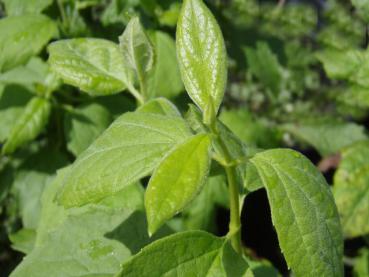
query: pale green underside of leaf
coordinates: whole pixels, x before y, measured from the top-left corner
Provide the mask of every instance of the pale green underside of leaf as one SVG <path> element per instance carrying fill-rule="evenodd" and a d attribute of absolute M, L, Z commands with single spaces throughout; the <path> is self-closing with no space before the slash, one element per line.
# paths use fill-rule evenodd
<path fill-rule="evenodd" d="M 302 121 L 295 124 L 286 124 L 282 125 L 282 129 L 289 132 L 297 138 L 311 145 L 318 150 L 321 155 L 325 156 L 336 153 L 345 147 L 346 147 L 355 142 L 367 139 L 364 128 L 362 126 L 352 123 L 345 122 L 331 118 L 323 118 L 314 120 L 316 119 Z"/>
<path fill-rule="evenodd" d="M 208 119 L 217 112 L 222 101 L 227 79 L 227 60 L 224 42 L 221 31 L 215 19 L 204 3 L 200 0 L 185 0 L 182 7 L 177 26 L 176 42 L 178 59 L 180 70 L 184 84 L 188 94 L 201 110 L 205 113 L 204 117 Z"/>
<path fill-rule="evenodd" d="M 59 198 L 62 204 L 68 207 L 81 205 L 101 199 L 150 174 L 167 152 L 171 150 L 174 146 L 188 137 L 191 133 L 185 122 L 181 117 L 175 116 L 166 116 L 159 114 L 134 112 L 132 113 L 127 113 L 118 118 L 77 160 L 74 164 L 70 173 L 64 180 L 64 186 Z"/>
<path fill-rule="evenodd" d="M 44 192 L 42 200 L 42 212 L 40 224 L 38 228 L 35 247 L 23 260 L 11 275 L 13 277 L 33 276 L 44 277 L 75 277 L 98 276 L 112 276 L 119 271 L 120 263 L 131 255 L 130 249 L 116 239 L 108 239 L 103 235 L 120 227 L 135 211 L 143 209 L 143 192 L 139 185 L 132 185 L 127 187 L 120 192 L 102 202 L 80 208 L 66 210 L 53 201 L 65 175 L 69 169 L 58 172 L 58 177 Z"/>
<path fill-rule="evenodd" d="M 47 17 L 43 15 L 25 15 L 23 16 L 11 16 L 0 20 L 0 72 L 3 72 L 26 62 L 32 56 L 38 53 L 50 39 L 58 35 L 56 24 Z"/>
<path fill-rule="evenodd" d="M 155 47 L 155 64 L 153 70 L 149 72 L 147 83 L 148 96 L 152 97 L 156 97 L 161 96 L 169 98 L 172 98 L 178 95 L 183 89 L 183 85 L 178 66 L 177 60 L 175 43 L 173 39 L 167 34 L 163 32 L 157 31 L 151 36 L 153 43 Z"/>
<path fill-rule="evenodd" d="M 120 49 L 125 61 L 126 65 L 136 72 L 139 78 L 144 78 L 145 74 L 153 68 L 154 62 L 154 50 L 151 43 L 144 30 L 140 22 L 138 16 L 131 19 L 123 33 L 119 38 L 119 42 Z"/>
<path fill-rule="evenodd" d="M 5 7 L 5 9 L 7 16 L 11 16 L 29 14 L 37 14 L 39 13 L 47 7 L 54 1 L 52 0 L 3 0 Z"/>
<path fill-rule="evenodd" d="M 342 263 L 343 251 L 343 241 L 338 214 L 331 191 L 324 178 L 309 160 L 299 153 L 289 149 L 275 149 L 256 154 L 250 161 L 254 164 L 266 189 L 271 208 L 272 220 L 277 232 L 280 245 L 287 262 L 297 276 L 343 276 L 343 267 Z"/>
<path fill-rule="evenodd" d="M 76 156 L 77 156 L 87 149 L 90 144 L 108 127 L 112 120 L 112 118 L 108 110 L 103 106 L 96 103 L 92 103 L 75 109 L 71 112 L 67 113 L 64 119 L 64 131 L 66 135 L 67 139 L 67 146 L 68 150 L 72 152 Z"/>
<path fill-rule="evenodd" d="M 170 152 L 162 161 L 156 169 L 150 180 L 145 196 L 145 206 L 148 222 L 149 234 L 153 234 L 160 226 L 184 208 L 200 191 L 207 178 L 210 166 L 210 139 L 208 135 L 201 134 L 189 138 Z"/>
<path fill-rule="evenodd" d="M 48 121 L 49 116 L 51 109 L 51 103 L 47 100 L 43 98 L 38 97 L 34 97 L 26 106 L 23 112 L 20 116 L 14 123 L 14 125 L 6 142 L 3 147 L 2 152 L 5 154 L 9 154 L 15 151 L 19 147 L 32 140 L 38 136 L 45 126 Z"/>
<path fill-rule="evenodd" d="M 132 76 L 130 71 L 126 69 L 123 58 L 118 45 L 108 40 L 91 38 L 81 38 L 77 39 L 71 39 L 58 41 L 53 43 L 48 46 L 49 55 L 49 63 L 54 72 L 66 83 L 77 87 L 93 96 L 114 94 L 124 90 L 129 83 L 131 83 Z"/>
<path fill-rule="evenodd" d="M 224 241 L 224 239 L 216 237 L 208 233 L 200 231 L 190 231 L 179 233 L 159 240 L 144 248 L 130 260 L 122 265 L 122 270 L 118 276 L 126 277 L 135 276 L 145 277 L 154 276 L 163 276 L 168 277 L 173 276 L 202 276 L 211 277 L 216 276 L 223 277 L 241 277 L 246 271 L 248 267 L 247 262 L 235 253 L 229 244 Z"/>
<path fill-rule="evenodd" d="M 350 238 L 359 236 L 369 234 L 369 159 L 369 142 L 365 141 L 349 147 L 342 152 L 342 160 L 335 174 L 333 191 L 340 215 L 343 229 L 345 236 Z"/>

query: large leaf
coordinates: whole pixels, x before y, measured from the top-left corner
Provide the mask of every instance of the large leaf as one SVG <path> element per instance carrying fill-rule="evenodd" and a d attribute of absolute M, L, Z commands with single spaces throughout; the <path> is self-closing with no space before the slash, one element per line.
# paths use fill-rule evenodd
<path fill-rule="evenodd" d="M 91 143 L 108 127 L 112 120 L 109 111 L 104 107 L 96 103 L 91 103 L 75 109 L 71 112 L 67 113 L 64 119 L 64 131 L 67 137 L 67 146 L 68 150 L 72 152 L 76 157 L 85 150 L 86 150 Z"/>
<path fill-rule="evenodd" d="M 131 19 L 122 35 L 119 37 L 120 47 L 125 62 L 128 67 L 136 73 L 142 89 L 146 82 L 147 73 L 153 68 L 154 62 L 154 50 L 152 46 L 151 42 L 145 32 L 140 22 L 138 16 Z M 141 93 L 145 93 L 142 90 Z"/>
<path fill-rule="evenodd" d="M 364 235 L 369 233 L 369 164 L 368 156 L 369 154 L 369 141 L 354 144 L 354 145 L 343 150 L 342 153 L 342 160 L 334 177 L 334 186 L 333 191 L 340 215 L 343 229 L 345 236 L 350 237 L 354 237 Z"/>
<path fill-rule="evenodd" d="M 255 166 L 266 189 L 271 208 L 272 220 L 277 232 L 280 245 L 288 264 L 297 276 L 343 276 L 343 241 L 338 213 L 334 201 L 333 196 L 324 178 L 311 162 L 299 153 L 292 150 L 282 149 L 275 149 L 256 154 L 251 160 Z"/>
<path fill-rule="evenodd" d="M 23 112 L 25 107 L 32 97 L 31 93 L 22 87 L 13 85 L 8 85 L 3 92 L 0 92 L 0 141 L 2 142 L 9 136 L 10 132 L 14 125 L 14 122 L 20 117 Z"/>
<path fill-rule="evenodd" d="M 9 16 L 28 14 L 37 14 L 39 13 L 47 7 L 54 1 L 52 0 L 3 0 L 5 6 L 6 14 Z"/>
<path fill-rule="evenodd" d="M 364 140 L 367 138 L 363 127 L 354 123 L 349 123 L 334 119 L 326 118 L 320 119 L 304 120 L 294 124 L 285 124 L 281 128 L 289 132 L 298 139 L 309 144 L 315 148 L 324 156 L 336 153 L 345 147 L 357 141 Z"/>
<path fill-rule="evenodd" d="M 221 31 L 215 19 L 202 0 L 185 0 L 178 20 L 176 42 L 179 65 L 183 81 L 188 94 L 196 104 L 204 113 L 204 118 L 207 123 L 212 120 L 217 112 L 222 101 L 227 79 L 227 60 L 224 42 Z"/>
<path fill-rule="evenodd" d="M 148 94 L 150 97 L 161 96 L 165 97 L 170 98 L 177 96 L 183 89 L 183 84 L 181 79 L 178 65 L 176 57 L 176 52 L 175 43 L 171 37 L 167 34 L 163 32 L 157 31 L 152 36 L 152 40 L 155 47 L 155 64 L 153 70 L 149 73 L 148 80 Z"/>
<path fill-rule="evenodd" d="M 27 255 L 10 276 L 38 276 L 43 277 L 54 276 L 58 277 L 113 276 L 119 269 L 120 262 L 128 258 L 131 254 L 130 249 L 117 240 L 109 239 L 103 236 L 116 228 L 138 210 L 143 210 L 143 193 L 142 188 L 135 184 L 125 188 L 120 192 L 102 202 L 80 208 L 66 210 L 53 201 L 57 192 L 62 184 L 64 176 L 69 169 L 58 172 L 58 177 L 45 191 L 42 198 L 42 207 L 41 220 L 38 228 L 35 246 L 31 253 Z"/>
<path fill-rule="evenodd" d="M 3 72 L 23 63 L 27 62 L 30 57 L 38 53 L 50 39 L 58 35 L 58 31 L 55 23 L 47 17 L 42 15 L 25 15 L 23 16 L 11 16 L 0 20 L 0 72 Z"/>
<path fill-rule="evenodd" d="M 54 71 L 63 79 L 65 83 L 75 86 L 88 93 L 93 96 L 102 95 L 107 95 L 117 93 L 125 89 L 128 83 L 130 83 L 132 78 L 130 71 L 126 69 L 123 58 L 118 45 L 110 41 L 102 39 L 83 38 L 71 39 L 58 41 L 50 44 L 48 48 L 49 54 L 49 63 Z"/>
<path fill-rule="evenodd" d="M 185 122 L 181 117 L 175 116 L 165 116 L 160 114 L 148 113 L 141 113 L 138 111 L 133 113 L 127 113 L 118 118 L 77 160 L 74 164 L 70 173 L 66 177 L 64 181 L 64 187 L 60 197 L 61 203 L 68 207 L 81 205 L 101 199 L 150 174 L 167 152 L 171 150 L 174 146 L 188 137 L 191 133 Z"/>
<path fill-rule="evenodd" d="M 149 234 L 152 234 L 166 221 L 182 210 L 199 192 L 205 182 L 209 172 L 210 164 L 210 139 L 208 135 L 200 134 L 188 139 L 176 147 L 172 152 L 167 155 L 156 169 L 148 185 L 145 196 L 145 206 L 147 214 Z"/>
<path fill-rule="evenodd" d="M 45 126 L 48 121 L 51 108 L 51 103 L 46 99 L 39 97 L 33 97 L 30 101 L 25 108 L 23 112 L 20 116 L 14 123 L 6 142 L 1 150 L 5 154 L 9 154 L 15 151 L 19 147 L 32 140 L 38 136 Z"/>
<path fill-rule="evenodd" d="M 216 237 L 208 233 L 200 231 L 188 231 L 170 236 L 156 241 L 143 249 L 131 259 L 122 265 L 122 270 L 118 276 L 126 277 L 135 276 L 145 277 L 154 276 L 204 276 L 239 277 L 244 275 L 248 268 L 247 262 L 235 253 L 229 244 L 221 238 Z"/>

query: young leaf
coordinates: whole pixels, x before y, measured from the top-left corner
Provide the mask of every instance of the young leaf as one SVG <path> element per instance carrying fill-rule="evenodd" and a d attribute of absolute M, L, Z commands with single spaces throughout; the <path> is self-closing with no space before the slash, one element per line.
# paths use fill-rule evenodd
<path fill-rule="evenodd" d="M 343 231 L 345 236 L 351 238 L 367 234 L 369 233 L 369 163 L 368 159 L 369 151 L 369 141 L 357 143 L 342 151 L 342 160 L 335 174 L 333 191 L 340 215 Z"/>
<path fill-rule="evenodd" d="M 177 60 L 176 55 L 176 48 L 174 40 L 166 33 L 157 31 L 151 36 L 155 49 L 155 64 L 153 70 L 149 73 L 148 80 L 147 89 L 147 93 L 151 98 L 161 96 L 169 98 L 172 98 L 178 95 L 183 89 L 183 84 L 181 79 Z"/>
<path fill-rule="evenodd" d="M 99 104 L 95 103 L 89 103 L 91 104 L 84 105 L 75 109 L 71 112 L 66 113 L 64 120 L 64 131 L 66 135 L 67 142 L 67 146 L 68 150 L 72 152 L 76 156 L 77 156 L 87 149 L 90 144 L 108 127 L 112 120 L 111 116 L 108 110 L 103 106 Z"/>
<path fill-rule="evenodd" d="M 137 111 L 141 113 L 152 113 L 165 115 L 170 116 L 174 116 L 181 117 L 181 115 L 179 111 L 176 106 L 165 98 L 159 98 L 152 100 L 148 101 L 145 105 L 138 108 Z"/>
<path fill-rule="evenodd" d="M 132 81 L 132 73 L 126 69 L 123 58 L 119 50 L 118 45 L 110 41 L 102 39 L 83 38 L 71 39 L 58 41 L 53 43 L 48 46 L 49 55 L 49 63 L 53 69 L 65 83 L 75 86 L 93 96 L 115 94 L 125 89 Z"/>
<path fill-rule="evenodd" d="M 189 231 L 169 236 L 165 238 L 158 240 L 144 248 L 136 255 L 131 259 L 122 265 L 122 269 L 118 276 L 126 277 L 135 276 L 145 277 L 154 276 L 176 276 L 181 275 L 185 276 L 230 277 L 240 277 L 244 275 L 248 268 L 247 262 L 235 253 L 231 246 L 223 239 L 202 231 Z"/>
<path fill-rule="evenodd" d="M 58 30 L 56 24 L 49 18 L 43 15 L 25 15 L 23 16 L 11 16 L 0 20 L 0 72 L 3 72 L 26 62 L 32 56 L 40 52 L 46 43 L 52 38 L 58 36 Z"/>
<path fill-rule="evenodd" d="M 84 152 L 80 156 L 73 165 L 71 170 L 64 180 L 64 186 L 59 198 L 61 203 L 67 207 L 78 206 L 101 199 L 150 174 L 160 161 L 164 155 L 176 145 L 191 135 L 191 133 L 185 122 L 181 117 L 165 116 L 160 114 L 148 113 L 142 113 L 138 111 L 131 113 L 126 113 L 113 122 L 113 124 Z"/>
<path fill-rule="evenodd" d="M 271 207 L 272 219 L 278 235 L 280 245 L 288 264 L 297 276 L 343 276 L 343 267 L 342 263 L 343 251 L 343 241 L 338 214 L 331 191 L 324 178 L 309 160 L 296 151 L 284 149 L 275 149 L 256 154 L 251 160 L 255 166 L 266 189 Z"/>
<path fill-rule="evenodd" d="M 141 90 L 146 87 L 146 83 L 147 73 L 153 68 L 154 62 L 154 50 L 151 43 L 144 30 L 140 22 L 138 17 L 135 17 L 130 20 L 124 32 L 119 38 L 121 52 L 122 52 L 126 66 L 135 72 L 140 83 Z M 140 91 L 145 95 L 146 92 Z"/>
<path fill-rule="evenodd" d="M 166 221 L 179 212 L 198 194 L 206 180 L 209 171 L 210 163 L 210 139 L 208 135 L 200 134 L 188 139 L 176 147 L 172 152 L 167 155 L 157 168 L 150 180 L 145 195 L 145 205 L 147 216 L 149 234 L 153 234 Z"/>
<path fill-rule="evenodd" d="M 185 0 L 182 7 L 177 26 L 177 33 L 176 37 L 177 53 L 182 79 L 188 94 L 196 104 L 204 112 L 204 122 L 209 123 L 214 119 L 217 112 L 222 101 L 227 79 L 227 60 L 224 42 L 221 31 L 215 19 L 202 0 Z"/>
<path fill-rule="evenodd" d="M 1 151 L 5 154 L 9 154 L 15 151 L 19 147 L 28 142 L 36 138 L 43 129 L 48 121 L 51 108 L 51 103 L 47 100 L 43 98 L 38 97 L 34 97 L 26 106 L 23 112 L 20 117 L 16 120 L 8 138 Z"/>

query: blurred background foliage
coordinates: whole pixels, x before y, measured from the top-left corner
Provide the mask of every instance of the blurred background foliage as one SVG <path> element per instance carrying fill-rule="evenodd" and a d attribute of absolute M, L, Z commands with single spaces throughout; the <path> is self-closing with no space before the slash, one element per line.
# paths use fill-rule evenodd
<path fill-rule="evenodd" d="M 369 123 L 369 59 L 368 44 L 369 2 L 364 0 L 267 1 L 245 0 L 210 0 L 206 3 L 215 15 L 224 34 L 229 60 L 228 85 L 219 118 L 252 149 L 265 149 L 279 147 L 290 147 L 301 151 L 317 164 L 332 186 L 341 217 L 346 238 L 345 261 L 347 276 L 368 276 L 369 206 L 369 145 L 367 139 Z M 124 92 L 116 95 L 93 97 L 62 82 L 47 66 L 47 44 L 52 40 L 82 37 L 104 38 L 116 42 L 131 17 L 138 14 L 156 49 L 156 66 L 149 87 L 151 97 L 163 96 L 172 100 L 185 112 L 190 102 L 184 91 L 177 67 L 174 39 L 176 22 L 181 5 L 180 0 L 1 0 L 0 5 L 0 141 L 3 150 L 0 159 L 0 275 L 7 276 L 21 259 L 23 253 L 31 252 L 40 216 L 42 193 L 54 177 L 56 170 L 71 163 L 120 114 L 135 109 L 135 100 Z M 259 192 L 245 202 L 243 239 L 254 259 L 267 258 L 285 275 L 288 271 L 279 250 L 263 191 Z M 172 221 L 173 229 L 206 229 L 222 235 L 227 225 L 227 202 L 224 198 L 224 180 L 213 178 L 214 185 L 200 195 L 193 206 L 183 214 L 184 221 Z M 203 218 L 196 217 L 205 206 L 210 206 Z M 19 137 L 25 125 L 29 130 Z"/>

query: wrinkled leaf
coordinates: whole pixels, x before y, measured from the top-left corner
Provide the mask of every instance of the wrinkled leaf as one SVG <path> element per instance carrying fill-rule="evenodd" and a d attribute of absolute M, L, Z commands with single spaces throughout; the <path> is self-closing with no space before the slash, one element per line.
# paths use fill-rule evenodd
<path fill-rule="evenodd" d="M 66 83 L 77 87 L 93 96 L 114 94 L 118 93 L 126 88 L 127 84 L 131 82 L 132 77 L 130 72 L 126 70 L 122 54 L 120 53 L 118 45 L 110 41 L 102 39 L 83 38 L 71 39 L 58 41 L 53 43 L 48 46 L 49 55 L 49 63 L 54 72 Z"/>
<path fill-rule="evenodd" d="M 49 116 L 51 109 L 51 103 L 47 100 L 43 98 L 37 97 L 33 97 L 30 101 L 26 106 L 24 110 L 18 119 L 14 123 L 6 142 L 1 150 L 5 154 L 9 154 L 13 153 L 16 149 L 20 147 L 26 143 L 36 138 L 40 133 L 48 122 Z"/>
<path fill-rule="evenodd" d="M 369 162 L 368 158 L 369 152 L 369 141 L 354 144 L 354 145 L 343 150 L 342 153 L 342 160 L 335 174 L 333 191 L 340 215 L 343 231 L 346 236 L 351 238 L 367 234 L 369 233 Z"/>
<path fill-rule="evenodd" d="M 165 116 L 160 114 L 148 113 L 141 113 L 139 112 L 127 113 L 118 118 L 87 150 L 82 153 L 74 164 L 70 172 L 64 181 L 64 186 L 59 198 L 62 204 L 67 207 L 78 206 L 101 199 L 150 174 L 167 152 L 190 135 L 190 131 L 183 119 L 177 116 Z"/>
<path fill-rule="evenodd" d="M 224 42 L 221 31 L 214 17 L 202 1 L 203 0 L 185 0 L 182 7 L 177 26 L 176 43 L 178 60 L 183 82 L 188 94 L 196 104 L 204 112 L 204 119 L 206 123 L 210 123 L 214 118 L 222 101 L 227 79 L 227 57 Z"/>
<path fill-rule="evenodd" d="M 343 240 L 339 218 L 332 194 L 324 178 L 309 160 L 296 151 L 284 149 L 275 149 L 256 154 L 251 161 L 256 167 L 267 193 L 271 208 L 272 220 L 277 232 L 281 249 L 289 266 L 297 276 L 343 276 Z"/>
<path fill-rule="evenodd" d="M 149 234 L 153 234 L 160 226 L 184 208 L 200 191 L 205 182 L 209 172 L 210 164 L 210 138 L 206 135 L 201 134 L 190 138 L 180 144 L 164 158 L 154 172 L 149 182 L 145 197 L 145 205 L 148 222 L 148 228 Z"/>

